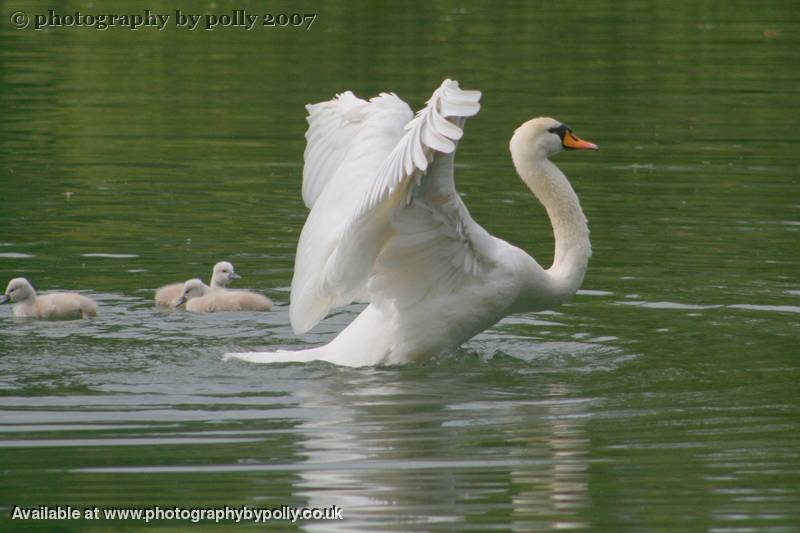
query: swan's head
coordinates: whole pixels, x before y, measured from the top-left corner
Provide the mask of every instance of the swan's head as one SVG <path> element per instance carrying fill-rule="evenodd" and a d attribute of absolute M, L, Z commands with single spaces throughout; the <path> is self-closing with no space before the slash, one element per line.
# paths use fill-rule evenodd
<path fill-rule="evenodd" d="M 209 288 L 199 279 L 195 278 L 186 281 L 183 286 L 183 290 L 181 295 L 175 303 L 175 307 L 178 307 L 184 304 L 189 300 L 196 297 L 200 297 L 208 293 Z"/>
<path fill-rule="evenodd" d="M 529 153 L 537 157 L 549 157 L 565 149 L 572 150 L 597 150 L 599 146 L 583 140 L 576 136 L 569 127 L 557 120 L 549 117 L 539 117 L 526 122 L 517 129 L 512 137 L 510 145 L 512 152 L 519 153 Z"/>
<path fill-rule="evenodd" d="M 9 282 L 4 295 L 0 296 L 0 304 L 11 302 L 21 302 L 33 297 L 36 295 L 35 291 L 26 278 L 14 278 Z"/>
<path fill-rule="evenodd" d="M 224 287 L 233 280 L 238 279 L 241 277 L 236 273 L 232 264 L 226 261 L 223 261 L 216 264 L 213 269 L 212 281 L 212 285 L 216 285 Z"/>

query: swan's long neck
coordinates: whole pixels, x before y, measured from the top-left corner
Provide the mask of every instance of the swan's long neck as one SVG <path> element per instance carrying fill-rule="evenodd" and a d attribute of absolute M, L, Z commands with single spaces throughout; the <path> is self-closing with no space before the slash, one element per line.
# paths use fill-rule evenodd
<path fill-rule="evenodd" d="M 516 168 L 521 178 L 546 209 L 553 228 L 555 243 L 555 250 L 553 264 L 546 272 L 547 287 L 535 288 L 540 291 L 544 289 L 559 303 L 573 295 L 579 288 L 583 280 L 591 253 L 588 225 L 577 196 L 566 177 L 542 152 L 532 154 L 517 150 L 512 150 L 512 156 Z"/>

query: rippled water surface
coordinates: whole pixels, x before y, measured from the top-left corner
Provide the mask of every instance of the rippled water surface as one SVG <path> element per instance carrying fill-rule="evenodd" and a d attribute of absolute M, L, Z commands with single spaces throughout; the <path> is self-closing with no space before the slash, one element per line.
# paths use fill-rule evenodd
<path fill-rule="evenodd" d="M 791 2 L 596 2 L 571 4 L 448 2 L 434 5 L 327 2 L 311 29 L 145 30 L 62 28 L 36 32 L 10 28 L 8 16 L 16 10 L 45 14 L 50 3 L 0 2 L 0 283 L 25 275 L 42 290 L 79 289 L 99 302 L 99 317 L 90 321 L 15 321 L 7 305 L 0 312 L 0 529 L 140 529 L 139 521 L 20 522 L 9 519 L 14 506 L 117 507 L 340 506 L 345 522 L 274 523 L 280 529 L 339 530 L 425 530 L 796 531 L 800 528 L 800 219 L 798 100 L 800 13 Z M 342 309 L 305 336 L 294 336 L 287 321 L 294 248 L 306 214 L 300 197 L 305 105 L 351 88 L 364 97 L 391 89 L 418 109 L 445 76 L 484 92 L 482 113 L 468 123 L 458 156 L 457 183 L 473 216 L 491 232 L 528 250 L 547 265 L 552 257 L 552 235 L 544 211 L 514 174 L 506 146 L 513 128 L 532 115 L 553 115 L 602 148 L 599 153 L 562 153 L 556 161 L 572 180 L 590 221 L 594 253 L 582 292 L 557 311 L 511 316 L 445 357 L 401 368 L 343 369 L 324 364 L 263 366 L 221 361 L 224 351 L 317 345 L 326 342 L 360 311 L 358 304 Z M 244 278 L 236 285 L 262 291 L 277 303 L 274 313 L 196 315 L 153 308 L 153 289 L 168 282 L 209 275 L 213 263 L 230 259 Z M 256 13 L 293 8 L 246 1 L 236 6 Z M 99 13 L 97 4 L 63 1 L 58 9 Z M 182 6 L 156 1 L 148 8 L 167 14 Z M 102 9 L 124 13 L 140 9 L 111 2 Z M 170 530 L 190 522 L 163 520 L 158 525 Z M 198 13 L 225 9 L 206 4 Z M 231 527 L 202 522 L 207 530 Z"/>

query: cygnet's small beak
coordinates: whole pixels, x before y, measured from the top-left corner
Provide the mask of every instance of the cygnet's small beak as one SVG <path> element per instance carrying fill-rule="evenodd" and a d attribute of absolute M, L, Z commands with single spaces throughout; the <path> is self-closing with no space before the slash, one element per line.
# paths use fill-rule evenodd
<path fill-rule="evenodd" d="M 0 295 L 0 304 L 4 304 L 9 302 L 10 300 L 10 296 L 6 294 L 2 294 L 4 295 Z"/>
<path fill-rule="evenodd" d="M 178 299 L 175 303 L 175 307 L 179 307 L 184 304 L 186 303 L 187 299 L 183 294 L 182 296 L 178 298 Z"/>
<path fill-rule="evenodd" d="M 241 276 L 234 272 L 232 272 L 229 274 L 229 278 L 232 280 L 237 279 L 241 279 Z"/>
<path fill-rule="evenodd" d="M 598 146 L 590 142 L 581 139 L 575 135 L 572 131 L 568 130 L 565 134 L 563 138 L 563 145 L 566 149 L 587 150 L 597 150 L 600 148 Z"/>

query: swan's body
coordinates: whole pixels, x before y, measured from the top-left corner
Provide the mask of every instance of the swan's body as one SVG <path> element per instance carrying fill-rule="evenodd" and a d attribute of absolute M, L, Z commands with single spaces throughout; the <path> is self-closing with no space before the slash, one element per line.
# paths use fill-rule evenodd
<path fill-rule="evenodd" d="M 236 273 L 232 264 L 226 261 L 222 261 L 217 263 L 213 268 L 211 282 L 209 289 L 214 290 L 225 289 L 232 280 L 240 279 L 240 276 Z M 183 294 L 185 283 L 173 283 L 157 289 L 155 296 L 155 301 L 156 305 L 177 308 L 178 306 L 177 302 Z"/>
<path fill-rule="evenodd" d="M 10 281 L 4 295 L 0 297 L 0 303 L 14 303 L 14 316 L 19 317 L 58 320 L 87 318 L 95 316 L 97 312 L 96 303 L 91 299 L 78 293 L 53 293 L 39 296 L 29 282 L 24 278 L 15 278 Z"/>
<path fill-rule="evenodd" d="M 311 210 L 298 243 L 291 298 L 290 318 L 296 332 L 308 331 L 334 307 L 347 304 L 366 292 L 371 303 L 330 344 L 309 350 L 230 354 L 225 357 L 265 363 L 321 360 L 348 366 L 401 364 L 451 350 L 508 314 L 554 308 L 576 292 L 583 279 L 591 252 L 588 227 L 577 197 L 565 176 L 548 158 L 565 147 L 596 150 L 596 146 L 576 138 L 567 127 L 550 118 L 533 119 L 516 130 L 509 146 L 519 175 L 546 208 L 553 225 L 557 249 L 552 267 L 545 271 L 530 255 L 503 240 L 493 237 L 474 221 L 456 191 L 453 180 L 453 158 L 465 119 L 478 113 L 480 92 L 459 90 L 457 82 L 446 80 L 415 119 L 407 105 L 394 95 L 384 94 L 367 102 L 347 92 L 328 102 L 310 106 L 303 184 L 303 200 Z"/>
<path fill-rule="evenodd" d="M 191 312 L 201 313 L 242 311 L 271 311 L 272 303 L 270 299 L 260 294 L 245 290 L 213 289 L 207 286 L 199 279 L 191 279 L 184 282 L 182 294 L 175 303 L 177 308 L 186 303 L 186 309 Z"/>

